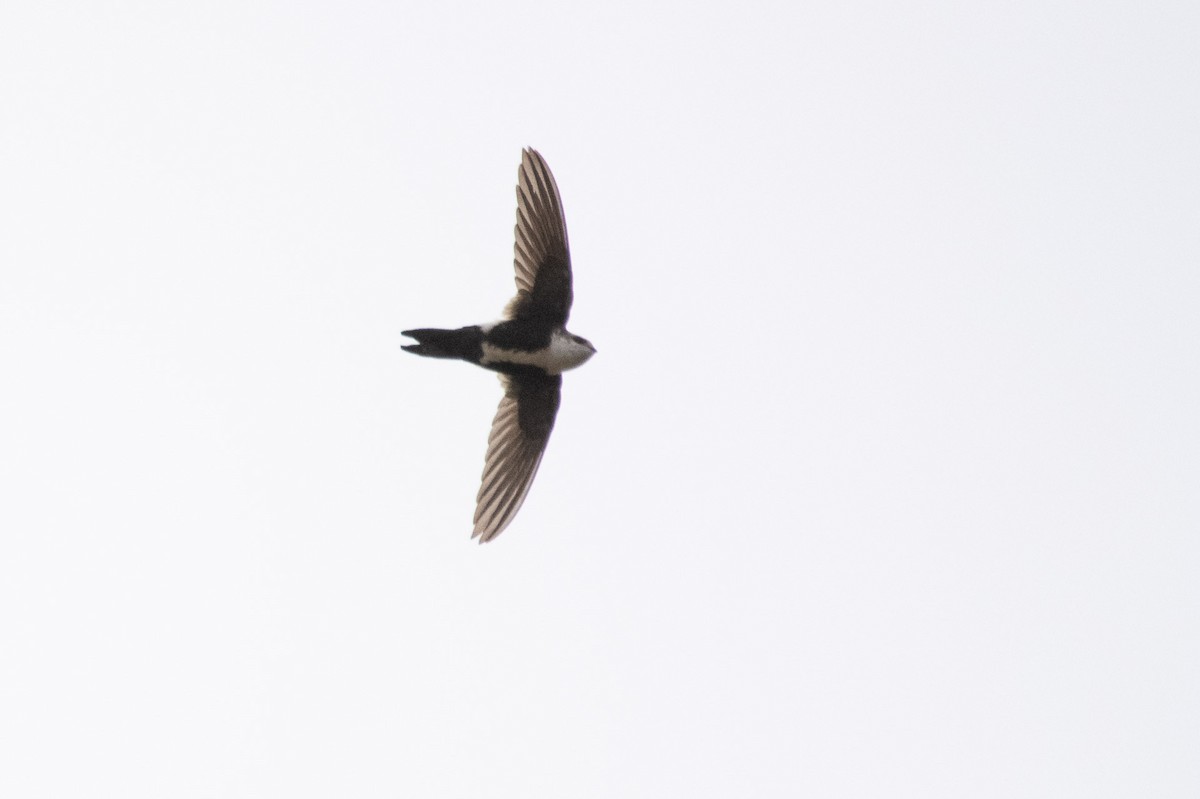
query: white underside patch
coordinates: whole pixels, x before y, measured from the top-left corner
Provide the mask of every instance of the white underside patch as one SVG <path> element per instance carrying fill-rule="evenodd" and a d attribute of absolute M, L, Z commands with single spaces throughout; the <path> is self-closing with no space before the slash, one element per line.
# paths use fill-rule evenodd
<path fill-rule="evenodd" d="M 481 363 L 485 365 L 501 362 L 535 366 L 550 374 L 557 374 L 579 366 L 590 358 L 594 353 L 591 349 L 577 342 L 567 335 L 557 332 L 552 337 L 550 345 L 547 349 L 534 352 L 507 350 L 492 346 L 485 342 L 482 344 L 483 356 Z"/>

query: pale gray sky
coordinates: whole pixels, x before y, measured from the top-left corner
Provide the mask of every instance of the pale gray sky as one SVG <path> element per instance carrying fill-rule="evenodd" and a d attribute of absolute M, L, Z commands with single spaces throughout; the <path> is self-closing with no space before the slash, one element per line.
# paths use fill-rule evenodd
<path fill-rule="evenodd" d="M 921 797 L 1193 797 L 1200 794 L 1200 580 L 1200 8 L 1193 2 L 659 3 L 9 3 L 0 8 L 0 795 L 7 797 Z M 487 372 L 401 353 L 400 329 L 488 322 L 510 298 L 514 181 L 522 145 L 544 153 L 564 195 L 577 281 L 571 329 L 595 342 L 599 355 L 565 379 L 563 407 L 537 482 L 516 522 L 492 545 L 470 542 L 472 507 L 499 385 Z"/>

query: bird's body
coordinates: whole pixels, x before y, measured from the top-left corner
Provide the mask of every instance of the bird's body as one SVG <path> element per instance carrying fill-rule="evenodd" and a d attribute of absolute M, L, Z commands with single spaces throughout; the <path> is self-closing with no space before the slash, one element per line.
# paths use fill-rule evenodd
<path fill-rule="evenodd" d="M 523 150 L 517 189 L 518 202 L 514 266 L 517 294 L 506 307 L 502 321 L 453 329 L 422 328 L 402 332 L 419 343 L 403 346 L 404 350 L 428 357 L 464 360 L 500 374 L 505 392 L 492 424 L 482 483 L 477 498 L 474 533 L 483 543 L 497 536 L 511 521 L 522 504 L 538 468 L 558 410 L 562 372 L 579 366 L 596 353 L 590 342 L 564 329 L 573 299 L 571 268 L 565 221 L 557 188 L 546 162 L 535 150 Z"/>
<path fill-rule="evenodd" d="M 580 365 L 595 353 L 590 345 L 561 328 L 547 330 L 543 327 L 512 320 L 449 330 L 432 328 L 404 331 L 404 335 L 418 340 L 418 345 L 404 345 L 404 350 L 429 357 L 460 359 L 497 372 L 510 374 L 521 371 L 521 367 L 534 367 L 549 375 L 556 375 Z"/>

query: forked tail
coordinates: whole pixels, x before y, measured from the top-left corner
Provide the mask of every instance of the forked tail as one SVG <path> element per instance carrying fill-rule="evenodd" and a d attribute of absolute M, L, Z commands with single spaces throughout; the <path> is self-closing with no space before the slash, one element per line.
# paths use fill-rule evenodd
<path fill-rule="evenodd" d="M 402 335 L 417 339 L 417 344 L 402 345 L 403 350 L 427 357 L 457 359 L 478 362 L 482 355 L 482 329 L 478 326 L 471 326 L 453 330 L 428 328 L 402 331 Z"/>

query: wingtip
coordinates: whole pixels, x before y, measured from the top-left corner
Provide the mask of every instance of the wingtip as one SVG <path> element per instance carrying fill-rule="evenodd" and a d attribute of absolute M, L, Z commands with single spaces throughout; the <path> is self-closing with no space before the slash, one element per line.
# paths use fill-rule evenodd
<path fill-rule="evenodd" d="M 478 538 L 478 544 L 482 545 L 491 541 L 503 531 L 503 527 L 499 530 L 488 530 L 480 528 L 476 528 L 472 533 L 472 538 Z"/>
<path fill-rule="evenodd" d="M 498 525 L 495 518 L 485 518 L 481 517 L 477 519 L 472 534 L 472 538 L 478 538 L 480 544 L 486 543 L 495 539 L 509 527 L 515 516 L 515 511 L 509 514 L 508 518 L 501 520 Z"/>

